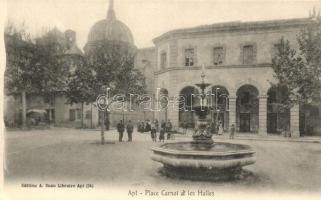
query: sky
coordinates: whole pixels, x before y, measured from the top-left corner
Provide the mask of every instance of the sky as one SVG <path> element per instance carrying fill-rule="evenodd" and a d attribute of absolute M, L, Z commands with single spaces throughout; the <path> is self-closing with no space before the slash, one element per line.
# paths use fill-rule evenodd
<path fill-rule="evenodd" d="M 114 8 L 117 18 L 128 26 L 132 32 L 137 47 L 141 48 L 153 46 L 152 39 L 168 31 L 175 29 L 222 22 L 237 21 L 254 21 L 308 17 L 310 10 L 314 7 L 321 10 L 321 1 L 319 0 L 253 0 L 114 0 Z M 19 25 L 23 22 L 32 35 L 36 36 L 51 28 L 56 27 L 63 31 L 71 29 L 77 32 L 77 44 L 82 49 L 85 45 L 90 28 L 98 21 L 105 18 L 108 8 L 109 0 L 7 0 L 7 20 Z"/>

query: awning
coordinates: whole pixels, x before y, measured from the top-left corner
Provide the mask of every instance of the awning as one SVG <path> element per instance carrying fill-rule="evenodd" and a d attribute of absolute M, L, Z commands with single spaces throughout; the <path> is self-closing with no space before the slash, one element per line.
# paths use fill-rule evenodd
<path fill-rule="evenodd" d="M 27 114 L 33 113 L 46 114 L 47 113 L 46 110 L 40 109 L 29 109 L 27 112 Z"/>

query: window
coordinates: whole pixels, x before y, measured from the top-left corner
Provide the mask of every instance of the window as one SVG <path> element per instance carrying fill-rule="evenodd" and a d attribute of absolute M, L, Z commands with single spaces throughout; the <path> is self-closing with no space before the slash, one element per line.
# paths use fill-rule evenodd
<path fill-rule="evenodd" d="M 75 109 L 70 109 L 69 112 L 69 120 L 71 121 L 75 121 L 75 117 L 76 117 L 75 113 Z"/>
<path fill-rule="evenodd" d="M 219 65 L 223 64 L 224 56 L 224 48 L 222 47 L 215 47 L 214 50 L 214 65 Z"/>
<path fill-rule="evenodd" d="M 278 44 L 274 44 L 272 48 L 272 58 L 276 56 L 277 55 L 278 55 L 279 50 L 281 46 L 281 45 L 279 42 Z"/>
<path fill-rule="evenodd" d="M 81 113 L 82 115 L 81 110 L 82 109 L 76 109 L 77 117 L 77 119 L 81 119 Z"/>
<path fill-rule="evenodd" d="M 55 98 L 53 97 L 48 96 L 50 97 L 45 97 L 44 99 L 44 103 L 51 105 L 49 106 L 54 106 L 55 104 Z"/>
<path fill-rule="evenodd" d="M 244 46 L 243 47 L 243 64 L 253 64 L 254 62 L 254 49 L 253 45 L 246 45 Z"/>
<path fill-rule="evenodd" d="M 92 114 L 91 111 L 86 111 L 85 119 L 86 118 L 87 119 L 91 119 L 92 118 Z"/>
<path fill-rule="evenodd" d="M 167 64 L 167 56 L 166 52 L 162 52 L 164 53 L 161 53 L 160 58 L 160 65 L 161 69 L 165 69 Z"/>
<path fill-rule="evenodd" d="M 69 120 L 71 121 L 80 120 L 81 118 L 81 109 L 70 109 L 69 112 Z"/>
<path fill-rule="evenodd" d="M 188 48 L 190 49 L 185 49 L 185 66 L 193 66 L 194 64 L 194 49 L 192 48 Z"/>

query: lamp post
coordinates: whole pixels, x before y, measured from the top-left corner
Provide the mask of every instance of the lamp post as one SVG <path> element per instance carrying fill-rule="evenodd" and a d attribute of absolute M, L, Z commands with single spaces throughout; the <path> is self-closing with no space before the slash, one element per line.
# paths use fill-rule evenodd
<path fill-rule="evenodd" d="M 221 89 L 217 87 L 216 89 L 215 87 L 215 109 L 216 113 L 215 124 L 217 128 L 219 124 L 218 123 L 219 114 L 218 103 L 218 90 Z"/>
<path fill-rule="evenodd" d="M 99 111 L 100 113 L 100 117 L 101 133 L 101 144 L 104 145 L 105 141 L 104 135 L 105 127 L 105 110 L 101 110 Z M 104 94 L 105 94 L 106 88 L 106 86 L 102 86 L 101 89 L 101 90 L 103 93 Z M 106 104 L 106 101 L 102 102 L 105 104 Z"/>
<path fill-rule="evenodd" d="M 218 105 L 217 107 L 218 101 L 218 96 L 217 91 L 221 88 L 216 87 L 218 88 L 215 88 L 215 104 L 216 112 L 218 109 Z"/>

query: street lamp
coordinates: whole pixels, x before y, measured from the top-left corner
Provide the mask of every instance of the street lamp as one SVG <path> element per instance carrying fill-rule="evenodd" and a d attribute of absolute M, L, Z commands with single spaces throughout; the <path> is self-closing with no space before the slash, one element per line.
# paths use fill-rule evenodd
<path fill-rule="evenodd" d="M 215 102 L 216 112 L 218 109 L 218 105 L 217 107 L 218 101 L 218 96 L 217 92 L 220 88 L 217 87 L 215 90 Z"/>
<path fill-rule="evenodd" d="M 104 145 L 105 141 L 104 135 L 105 127 L 105 109 L 101 110 L 100 111 L 100 115 L 101 119 L 100 117 L 101 133 L 101 144 Z M 101 85 L 101 90 L 103 94 L 104 94 L 107 89 L 107 88 L 104 84 L 102 87 Z M 107 103 L 106 100 L 108 99 L 103 99 L 106 101 L 100 103 L 106 104 Z"/>

